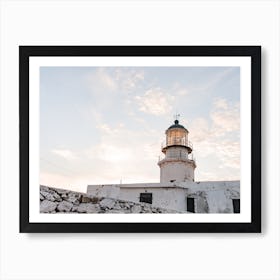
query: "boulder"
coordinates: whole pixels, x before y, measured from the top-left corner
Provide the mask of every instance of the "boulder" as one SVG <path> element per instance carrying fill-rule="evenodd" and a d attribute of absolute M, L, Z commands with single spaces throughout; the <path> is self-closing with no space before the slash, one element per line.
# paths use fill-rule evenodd
<path fill-rule="evenodd" d="M 61 189 L 56 189 L 56 192 L 61 195 L 64 194 L 70 193 L 69 192 L 69 190 Z"/>
<path fill-rule="evenodd" d="M 60 212 L 70 212 L 73 206 L 74 205 L 70 202 L 67 201 L 63 201 L 59 203 L 57 207 L 57 210 Z"/>
<path fill-rule="evenodd" d="M 122 209 L 119 203 L 118 202 L 114 205 L 114 209 L 117 210 L 121 210 Z"/>
<path fill-rule="evenodd" d="M 64 198 L 65 200 L 74 204 L 74 205 L 78 205 L 80 204 L 82 195 L 78 193 L 75 193 L 71 192 L 69 193 L 67 198 Z"/>
<path fill-rule="evenodd" d="M 71 212 L 77 212 L 78 206 L 77 205 L 73 205 L 72 210 L 71 208 Z"/>
<path fill-rule="evenodd" d="M 55 200 L 54 196 L 50 193 L 45 191 L 41 191 L 40 194 L 47 200 L 51 201 L 55 201 Z"/>
<path fill-rule="evenodd" d="M 100 203 L 100 208 L 103 209 L 107 209 L 105 208 L 109 209 L 112 209 L 114 207 L 115 203 L 115 201 L 114 200 L 109 198 L 107 198 L 103 199 Z"/>
<path fill-rule="evenodd" d="M 131 208 L 131 212 L 134 213 L 140 213 L 142 209 L 143 208 L 139 205 L 135 205 Z"/>
<path fill-rule="evenodd" d="M 40 212 L 45 213 L 53 212 L 56 208 L 57 207 L 57 203 L 55 202 L 54 202 L 47 200 L 43 200 L 40 204 Z"/>
<path fill-rule="evenodd" d="M 79 213 L 98 213 L 100 209 L 98 205 L 90 203 L 82 203 L 78 206 L 77 211 Z"/>
<path fill-rule="evenodd" d="M 50 190 L 49 187 L 42 185 L 40 185 L 40 191 L 49 191 Z"/>

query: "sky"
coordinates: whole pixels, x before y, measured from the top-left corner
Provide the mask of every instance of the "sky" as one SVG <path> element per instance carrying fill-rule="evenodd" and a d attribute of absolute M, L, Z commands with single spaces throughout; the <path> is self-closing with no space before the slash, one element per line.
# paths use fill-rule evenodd
<path fill-rule="evenodd" d="M 160 170 L 157 164 L 161 151 L 161 145 L 165 139 L 165 131 L 174 121 L 175 114 L 180 114 L 179 122 L 189 130 L 189 139 L 193 144 L 193 153 L 196 160 L 195 181 L 228 180 L 240 180 L 240 67 L 40 67 L 40 184 L 86 192 L 86 186 L 90 184 L 108 184 L 152 182 L 159 182 Z"/>

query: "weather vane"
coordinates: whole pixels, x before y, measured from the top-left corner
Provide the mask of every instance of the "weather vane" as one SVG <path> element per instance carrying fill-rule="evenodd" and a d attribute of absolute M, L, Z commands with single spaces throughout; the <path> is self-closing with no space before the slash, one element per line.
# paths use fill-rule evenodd
<path fill-rule="evenodd" d="M 181 115 L 176 112 L 176 114 L 174 116 L 175 120 L 178 120 L 180 116 Z"/>

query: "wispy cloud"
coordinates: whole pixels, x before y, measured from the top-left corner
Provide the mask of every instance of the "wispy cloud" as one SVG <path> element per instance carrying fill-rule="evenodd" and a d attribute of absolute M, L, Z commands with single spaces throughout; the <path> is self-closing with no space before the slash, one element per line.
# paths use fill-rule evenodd
<path fill-rule="evenodd" d="M 102 67 L 95 70 L 91 72 L 91 74 L 87 76 L 87 80 L 89 84 L 93 91 L 108 91 L 113 92 L 121 90 L 124 91 L 130 91 L 135 89 L 138 85 L 138 84 L 144 80 L 144 70 L 138 70 L 119 67 L 113 68 L 108 68 Z"/>
<path fill-rule="evenodd" d="M 199 172 L 200 176 L 207 176 L 207 178 L 215 178 L 215 180 L 228 179 L 226 178 L 221 178 L 221 174 L 226 174 L 229 172 L 222 172 L 230 168 L 232 171 L 232 178 L 238 179 L 240 166 L 240 155 L 239 132 L 239 103 L 231 104 L 224 99 L 218 99 L 213 102 L 209 119 L 202 118 L 198 118 L 191 122 L 189 128 L 190 132 L 190 140 L 194 143 L 195 153 L 199 166 L 199 160 L 209 160 L 213 167 L 216 166 L 216 169 L 211 172 L 210 171 L 204 172 Z M 214 161 L 215 157 L 217 161 Z"/>
<path fill-rule="evenodd" d="M 115 72 L 115 79 L 118 83 L 119 84 L 119 88 L 126 90 L 131 90 L 135 89 L 138 85 L 138 84 L 144 80 L 144 71 L 142 70 L 138 70 L 132 69 L 134 70 L 128 70 L 124 68 L 117 68 Z"/>
<path fill-rule="evenodd" d="M 226 68 L 212 67 L 173 67 L 70 67 L 66 69 L 46 69 L 41 76 L 42 80 L 41 87 L 44 91 L 45 100 L 41 99 L 42 127 L 43 135 L 49 137 L 42 137 L 41 156 L 51 163 L 42 161 L 41 167 L 45 183 L 49 177 L 50 184 L 66 182 L 73 185 L 84 182 L 83 184 L 118 183 L 121 177 L 124 182 L 138 182 L 159 181 L 159 169 L 157 162 L 165 130 L 172 122 L 172 117 L 176 110 L 182 115 L 180 121 L 190 132 L 190 139 L 193 143 L 198 166 L 195 172 L 200 180 L 225 180 L 239 177 L 239 128 L 240 124 L 239 115 L 239 70 L 233 67 Z M 66 106 L 77 103 L 82 112 L 80 119 L 73 113 L 73 106 Z M 54 114 L 50 117 L 50 104 L 55 104 L 51 107 Z M 55 94 L 59 85 L 60 95 Z M 184 115 L 188 116 L 187 122 L 183 119 Z M 58 121 L 62 113 L 64 118 Z M 73 131 L 80 132 L 73 135 Z"/>
<path fill-rule="evenodd" d="M 238 131 L 240 127 L 240 119 L 239 115 L 240 115 L 239 103 L 234 104 L 230 105 L 228 103 L 225 99 L 218 99 L 216 100 L 215 100 L 213 108 L 210 114 L 210 118 L 212 119 L 213 123 L 213 130 L 216 134 L 223 135 L 227 132 Z"/>
<path fill-rule="evenodd" d="M 169 94 L 165 92 L 161 89 L 161 88 L 157 87 L 156 88 L 152 88 L 146 91 L 144 95 L 142 96 L 136 96 L 136 100 L 137 100 L 139 106 L 139 110 L 148 114 L 156 115 L 157 116 L 169 114 L 172 110 L 172 104 L 174 100 L 174 96 L 172 96 Z"/>
<path fill-rule="evenodd" d="M 105 90 L 114 91 L 116 90 L 118 86 L 113 76 L 108 72 L 106 68 L 103 68 L 101 67 L 96 70 L 88 75 L 87 76 L 87 80 L 90 86 L 93 90 L 97 92 L 101 90 Z"/>

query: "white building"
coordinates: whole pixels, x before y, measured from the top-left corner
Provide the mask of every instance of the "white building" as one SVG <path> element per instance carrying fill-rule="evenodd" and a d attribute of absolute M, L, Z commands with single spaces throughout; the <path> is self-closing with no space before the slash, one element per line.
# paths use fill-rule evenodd
<path fill-rule="evenodd" d="M 207 213 L 239 213 L 240 209 L 240 181 L 217 181 L 195 182 L 194 177 L 194 171 L 196 167 L 196 163 L 192 155 L 193 148 L 191 143 L 188 138 L 189 132 L 184 126 L 180 125 L 178 120 L 175 120 L 174 124 L 169 127 L 165 132 L 166 136 L 165 144 L 161 147 L 165 157 L 158 162 L 160 169 L 160 183 L 125 184 L 109 185 L 89 185 L 87 188 L 87 194 L 102 197 L 107 197 L 136 202 L 144 202 L 152 204 L 153 206 L 182 212 Z"/>

